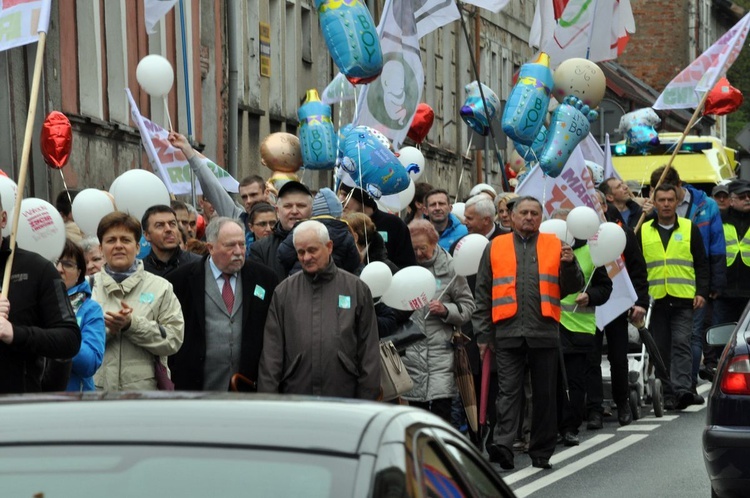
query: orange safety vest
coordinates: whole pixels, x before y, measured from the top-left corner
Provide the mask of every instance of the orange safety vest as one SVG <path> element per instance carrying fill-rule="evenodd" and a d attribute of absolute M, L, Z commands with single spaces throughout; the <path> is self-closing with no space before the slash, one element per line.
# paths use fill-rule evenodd
<path fill-rule="evenodd" d="M 504 234 L 493 239 L 491 249 L 491 264 L 493 277 L 492 290 L 492 317 L 494 323 L 512 317 L 517 313 L 516 278 L 517 270 L 514 241 L 515 234 Z M 539 233 L 536 248 L 538 260 L 539 282 L 539 289 L 541 300 L 541 312 L 543 316 L 553 318 L 559 322 L 561 314 L 560 298 L 559 275 L 561 251 L 561 241 L 554 234 Z"/>

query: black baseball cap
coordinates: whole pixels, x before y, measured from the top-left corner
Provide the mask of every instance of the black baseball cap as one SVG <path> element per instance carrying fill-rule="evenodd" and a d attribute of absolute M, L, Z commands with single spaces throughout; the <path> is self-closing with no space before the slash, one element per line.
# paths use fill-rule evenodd
<path fill-rule="evenodd" d="M 279 190 L 277 198 L 281 198 L 288 193 L 295 192 L 299 192 L 304 193 L 312 197 L 312 194 L 308 187 L 306 187 L 303 183 L 296 181 L 292 180 L 285 183 L 282 186 Z"/>

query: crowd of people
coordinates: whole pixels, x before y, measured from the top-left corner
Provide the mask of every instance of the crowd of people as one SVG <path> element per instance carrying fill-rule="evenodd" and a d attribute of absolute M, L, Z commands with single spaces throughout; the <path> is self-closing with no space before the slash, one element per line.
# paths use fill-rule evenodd
<path fill-rule="evenodd" d="M 631 308 L 599 330 L 594 310 L 608 301 L 614 286 L 605 268 L 594 265 L 585 239 L 569 244 L 539 230 L 545 213 L 540 200 L 497 191 L 482 183 L 471 190 L 461 217 L 453 213 L 449 192 L 420 182 L 404 218 L 385 211 L 363 189 L 341 185 L 337 193 L 325 187 L 315 192 L 299 181 L 287 181 L 276 191 L 257 175 L 239 182 L 240 205 L 220 186 L 203 157 L 175 132 L 169 140 L 185 154 L 204 191 L 199 210 L 181 201 L 150 207 L 140 221 L 120 211 L 105 215 L 94 235 L 79 232 L 69 210 L 73 191 L 58 197 L 58 208 L 65 219 L 68 241 L 56 263 L 16 248 L 8 299 L 0 300 L 0 392 L 17 393 L 50 390 L 249 390 L 378 400 L 381 372 L 378 343 L 409 327 L 425 335 L 401 353 L 415 387 L 398 401 L 429 410 L 460 428 L 465 426 L 456 386 L 454 340 L 462 334 L 470 338 L 467 350 L 477 392 L 481 385 L 481 363 L 491 360 L 489 421 L 493 431 L 486 447 L 491 459 L 506 469 L 514 468 L 514 451 L 527 451 L 535 467 L 548 468 L 556 445 L 577 446 L 581 428 L 600 430 L 609 412 L 624 426 L 632 422 L 628 373 L 628 322 L 640 324 L 651 306 L 650 327 L 668 371 L 663 376 L 666 409 L 679 410 L 704 401 L 695 389 L 699 378 L 712 380 L 718 354 L 704 343 L 708 324 L 736 321 L 750 297 L 750 209 L 750 183 L 740 180 L 715 187 L 711 196 L 681 181 L 674 167 L 648 200 L 613 176 L 598 184 L 597 197 L 608 220 L 619 224 L 628 236 L 623 259 L 637 296 Z M 426 306 L 413 312 L 393 309 L 374 297 L 359 275 L 367 263 L 383 262 L 394 272 L 416 264 L 432 272 L 438 292 Z M 489 239 L 476 275 L 458 276 L 452 268 L 452 253 L 466 234 L 478 234 Z M 601 364 L 604 337 L 611 370 L 612 405 L 604 404 Z M 0 248 L 0 263 L 5 266 L 10 250 L 7 237 Z M 564 220 L 570 210 L 558 209 L 550 216 Z M 650 185 L 657 185 L 664 169 L 655 170 Z M 139 255 L 144 240 L 151 250 Z"/>

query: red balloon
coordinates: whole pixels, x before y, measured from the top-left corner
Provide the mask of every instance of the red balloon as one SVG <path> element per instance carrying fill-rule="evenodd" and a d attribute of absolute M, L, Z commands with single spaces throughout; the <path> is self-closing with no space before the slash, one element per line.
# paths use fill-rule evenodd
<path fill-rule="evenodd" d="M 205 233 L 206 225 L 206 221 L 202 214 L 198 214 L 196 220 L 196 238 L 200 240 L 204 237 Z"/>
<path fill-rule="evenodd" d="M 506 163 L 505 166 L 506 179 L 512 179 L 517 177 L 517 172 L 512 169 L 510 163 Z"/>
<path fill-rule="evenodd" d="M 434 121 L 434 112 L 432 108 L 425 103 L 420 103 L 417 107 L 413 121 L 407 135 L 411 139 L 416 143 L 420 143 L 424 140 L 432 126 Z"/>
<path fill-rule="evenodd" d="M 41 139 L 41 148 L 44 159 L 48 166 L 57 169 L 63 168 L 67 163 L 69 159 L 72 146 L 72 130 L 71 125 L 67 117 L 59 111 L 52 111 L 46 118 L 42 126 Z"/>
<path fill-rule="evenodd" d="M 731 85 L 725 77 L 722 77 L 709 93 L 703 112 L 704 115 L 725 115 L 735 111 L 742 105 L 743 99 L 742 93 L 736 88 Z"/>

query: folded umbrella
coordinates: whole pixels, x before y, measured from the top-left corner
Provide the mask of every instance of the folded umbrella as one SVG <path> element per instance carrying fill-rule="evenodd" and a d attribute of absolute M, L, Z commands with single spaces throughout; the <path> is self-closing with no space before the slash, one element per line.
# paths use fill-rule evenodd
<path fill-rule="evenodd" d="M 486 446 L 487 440 L 491 429 L 487 420 L 487 411 L 489 394 L 492 353 L 489 347 L 485 350 L 482 360 L 482 375 L 481 380 L 480 403 L 479 419 L 480 431 L 479 437 L 482 451 Z"/>
<path fill-rule="evenodd" d="M 459 331 L 453 334 L 454 354 L 454 372 L 458 389 L 466 414 L 468 423 L 472 431 L 477 432 L 478 428 L 477 406 L 474 382 L 465 346 L 469 339 Z"/>

